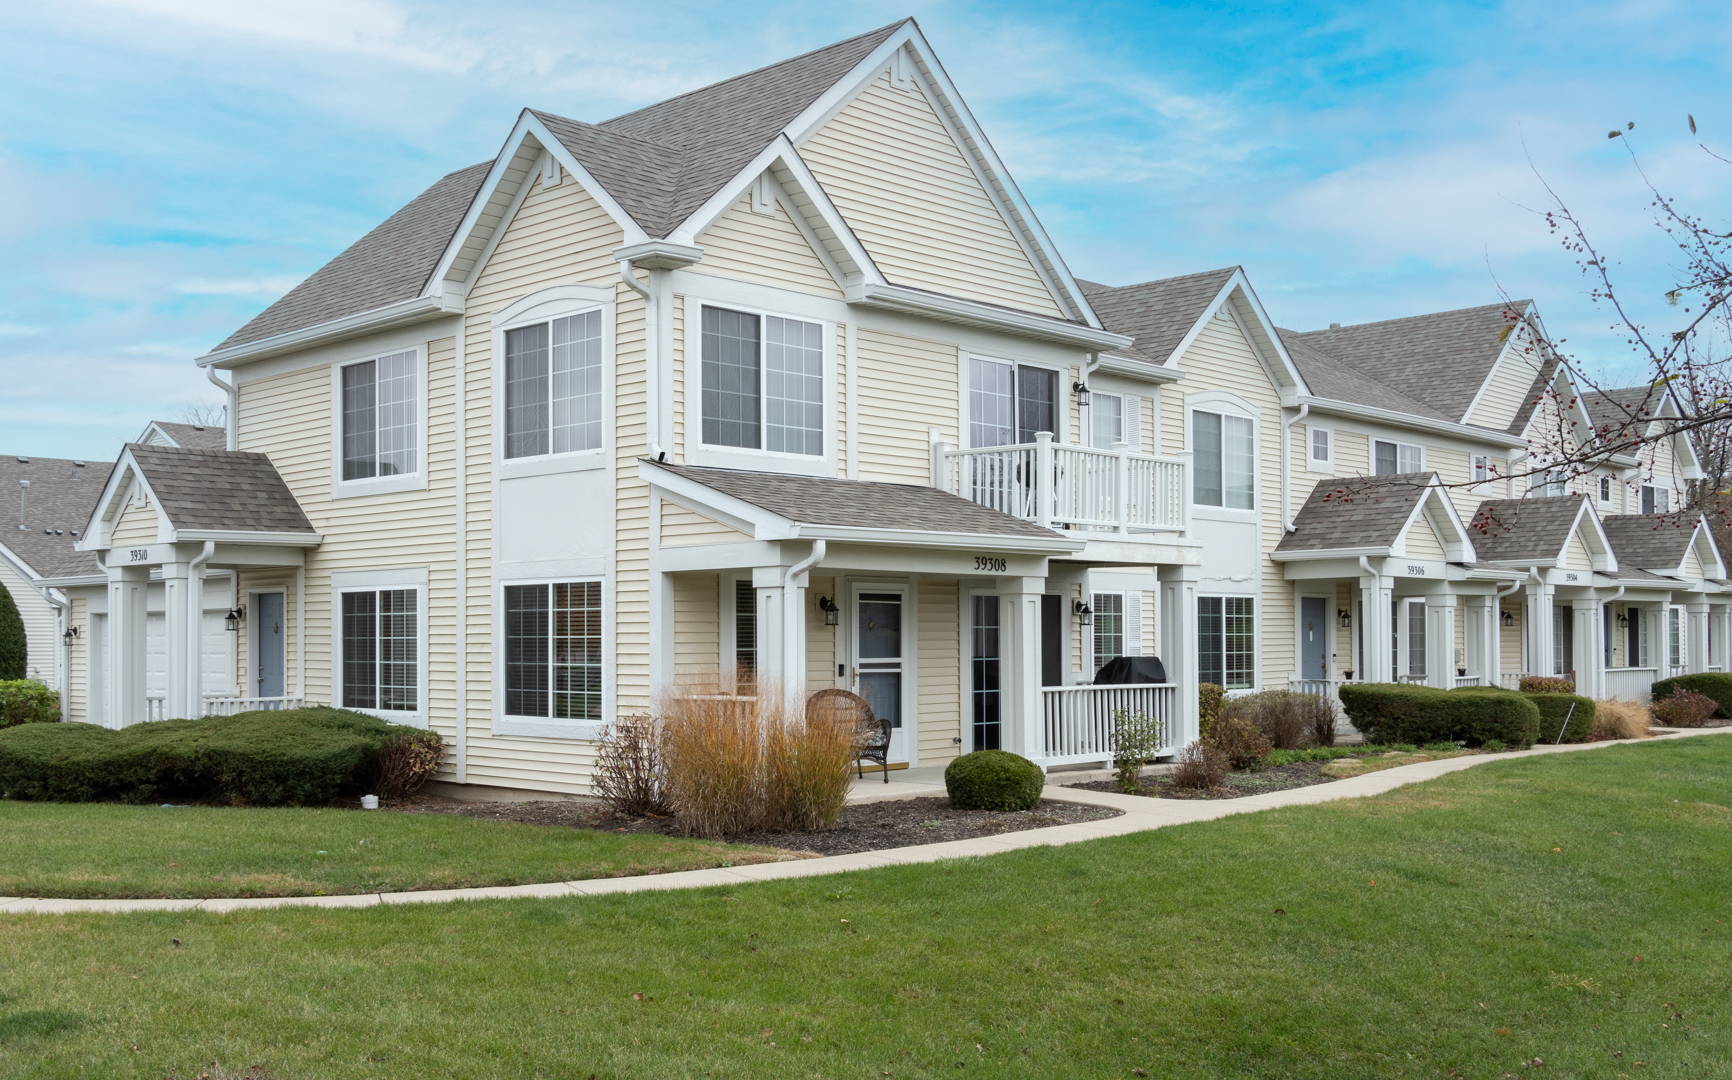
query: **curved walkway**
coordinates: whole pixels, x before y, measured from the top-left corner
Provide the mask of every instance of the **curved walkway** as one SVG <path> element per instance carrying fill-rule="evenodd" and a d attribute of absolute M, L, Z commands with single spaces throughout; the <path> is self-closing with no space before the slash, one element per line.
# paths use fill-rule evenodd
<path fill-rule="evenodd" d="M 1043 793 L 1046 798 L 1123 810 L 1121 817 L 964 840 L 795 861 L 649 875 L 503 887 L 296 897 L 183 899 L 40 899 L 0 897 L 0 914 L 25 913 L 65 914 L 69 913 L 196 910 L 223 913 L 289 906 L 339 908 L 462 900 L 583 896 L 735 885 L 994 854 L 1023 848 L 1073 843 L 1276 808 L 1375 795 L 1485 763 L 1714 734 L 1732 734 L 1732 727 L 1670 733 L 1647 739 L 1537 747 L 1527 751 L 1446 759 L 1403 766 L 1323 784 L 1221 801 L 1169 800 L 1050 786 Z"/>

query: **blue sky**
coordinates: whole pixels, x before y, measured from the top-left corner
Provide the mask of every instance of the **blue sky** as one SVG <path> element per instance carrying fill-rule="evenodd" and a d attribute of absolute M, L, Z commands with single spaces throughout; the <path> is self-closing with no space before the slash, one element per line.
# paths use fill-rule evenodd
<path fill-rule="evenodd" d="M 1692 112 L 1710 146 L 1732 150 L 1732 7 L 1710 3 L 1285 5 L 958 3 L 713 4 L 437 3 L 402 0 L 60 0 L 52 5 L 0 5 L 8 61 L 0 70 L 0 144 L 0 423 L 6 453 L 109 458 L 148 422 L 217 396 L 190 362 L 444 172 L 492 157 L 524 105 L 594 121 L 914 14 L 1076 275 L 1117 284 L 1242 263 L 1276 322 L 1303 330 L 1497 301 L 1497 289 L 1539 300 L 1544 318 L 1590 368 L 1631 373 L 1626 346 L 1589 302 L 1574 264 L 1526 207 L 1544 203 L 1535 167 L 1589 220 L 1598 241 L 1623 262 L 1637 310 L 1663 323 L 1669 257 L 1625 148 L 1605 132 L 1635 121 L 1629 140 L 1651 177 L 1691 207 L 1725 216 L 1732 168 L 1708 163 L 1685 127 Z"/>

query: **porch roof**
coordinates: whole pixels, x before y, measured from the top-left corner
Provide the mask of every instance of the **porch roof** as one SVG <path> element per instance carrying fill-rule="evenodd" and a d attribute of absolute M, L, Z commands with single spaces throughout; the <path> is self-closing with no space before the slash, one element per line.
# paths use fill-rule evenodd
<path fill-rule="evenodd" d="M 888 530 L 1019 538 L 1052 542 L 1064 539 L 1060 533 L 927 486 L 897 484 L 671 464 L 641 459 L 644 463 L 796 523 L 880 531 Z"/>
<path fill-rule="evenodd" d="M 1579 494 L 1507 500 L 1488 500 L 1481 503 L 1469 525 L 1474 534 L 1476 551 L 1483 560 L 1504 562 L 1528 560 L 1541 561 L 1556 559 L 1574 531 L 1585 500 Z"/>
<path fill-rule="evenodd" d="M 1645 515 L 1615 515 L 1602 518 L 1602 524 L 1621 564 L 1633 567 L 1654 568 L 1668 568 L 1681 566 L 1700 526 L 1700 515 L 1680 514 L 1649 514 Z"/>
<path fill-rule="evenodd" d="M 1429 472 L 1319 481 L 1294 518 L 1294 531 L 1284 536 L 1275 551 L 1288 553 L 1387 548 L 1395 544 L 1413 516 L 1416 505 L 1426 498 L 1434 474 Z"/>
<path fill-rule="evenodd" d="M 265 453 L 132 444 L 126 448 L 176 530 L 315 534 L 314 528 Z"/>

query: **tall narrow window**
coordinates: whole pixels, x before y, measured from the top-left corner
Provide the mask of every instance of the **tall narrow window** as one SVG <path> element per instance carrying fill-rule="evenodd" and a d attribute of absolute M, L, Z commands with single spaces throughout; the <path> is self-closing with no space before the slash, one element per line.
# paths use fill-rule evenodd
<path fill-rule="evenodd" d="M 1573 607 L 1569 605 L 1557 605 L 1553 611 L 1553 674 L 1563 676 L 1574 672 L 1574 653 L 1573 644 L 1574 630 Z"/>
<path fill-rule="evenodd" d="M 970 446 L 980 448 L 1034 442 L 1037 432 L 1057 433 L 1057 375 L 1053 371 L 970 357 L 969 374 Z"/>
<path fill-rule="evenodd" d="M 1681 609 L 1675 606 L 1667 608 L 1667 642 L 1668 664 L 1675 669 L 1683 665 L 1683 636 L 1681 614 Z"/>
<path fill-rule="evenodd" d="M 1428 674 L 1427 661 L 1427 628 L 1426 605 L 1422 603 L 1409 603 L 1407 607 L 1408 655 L 1408 673 L 1410 677 L 1423 678 Z"/>
<path fill-rule="evenodd" d="M 1093 622 L 1093 671 L 1097 671 L 1110 660 L 1125 654 L 1125 622 L 1124 595 L 1120 593 L 1095 593 L 1092 598 Z"/>
<path fill-rule="evenodd" d="M 705 444 L 813 456 L 823 455 L 823 324 L 707 307 L 701 315 L 702 437 Z"/>
<path fill-rule="evenodd" d="M 973 750 L 1001 749 L 1000 614 L 1000 598 L 995 595 L 974 595 L 972 599 L 971 653 Z"/>
<path fill-rule="evenodd" d="M 511 716 L 555 719 L 600 719 L 602 699 L 602 633 L 601 584 L 594 581 L 510 586 L 505 587 L 506 713 Z"/>
<path fill-rule="evenodd" d="M 1249 597 L 1199 597 L 1198 602 L 1198 660 L 1200 681 L 1214 683 L 1230 689 L 1252 689 L 1255 684 L 1255 636 L 1254 599 Z"/>
<path fill-rule="evenodd" d="M 1612 497 L 1612 481 L 1610 476 L 1601 476 L 1598 483 L 1599 501 L 1604 504 L 1610 504 Z"/>
<path fill-rule="evenodd" d="M 1089 407 L 1093 448 L 1110 451 L 1115 443 L 1124 441 L 1124 430 L 1123 399 L 1120 395 L 1091 393 Z"/>
<path fill-rule="evenodd" d="M 1238 509 L 1252 509 L 1255 505 L 1255 476 L 1256 452 L 1254 423 L 1250 418 L 1196 411 L 1192 415 L 1194 503 Z"/>
<path fill-rule="evenodd" d="M 1472 479 L 1476 484 L 1490 480 L 1490 459 L 1488 455 L 1472 455 Z"/>
<path fill-rule="evenodd" d="M 416 473 L 418 412 L 416 380 L 416 351 L 409 350 L 346 366 L 341 371 L 343 429 L 342 434 L 343 480 L 351 480 Z"/>
<path fill-rule="evenodd" d="M 600 310 L 506 331 L 505 340 L 506 458 L 515 458 L 598 449 L 602 439 L 602 323 Z"/>
<path fill-rule="evenodd" d="M 418 595 L 415 589 L 342 592 L 343 678 L 343 704 L 347 708 L 393 711 L 415 711 L 418 707 L 419 638 Z"/>
<path fill-rule="evenodd" d="M 1423 471 L 1423 451 L 1421 446 L 1381 441 L 1373 441 L 1374 474 L 1379 475 L 1413 473 Z"/>
<path fill-rule="evenodd" d="M 750 578 L 742 578 L 735 581 L 734 628 L 735 632 L 734 665 L 736 693 L 750 694 L 754 685 L 757 656 L 756 645 L 756 597 L 755 588 Z"/>

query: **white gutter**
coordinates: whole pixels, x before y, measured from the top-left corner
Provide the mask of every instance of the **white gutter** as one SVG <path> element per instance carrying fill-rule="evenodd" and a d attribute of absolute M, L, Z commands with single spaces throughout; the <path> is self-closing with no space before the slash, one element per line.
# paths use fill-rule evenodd
<path fill-rule="evenodd" d="M 1292 426 L 1307 418 L 1311 405 L 1308 401 L 1300 403 L 1298 414 L 1290 419 L 1286 417 L 1283 409 L 1282 430 L 1281 479 L 1281 496 L 1282 518 L 1284 533 L 1292 533 L 1296 531 L 1293 523 L 1290 500 L 1291 482 L 1291 455 L 1290 434 Z M 1307 460 L 1309 461 L 1309 445 L 1307 451 Z"/>
<path fill-rule="evenodd" d="M 877 309 L 919 315 L 1003 332 L 1022 337 L 1036 338 L 1096 351 L 1127 348 L 1134 343 L 1135 338 L 1051 317 L 1020 312 L 994 305 L 897 285 L 870 282 L 848 287 L 845 297 L 847 302 Z"/>
<path fill-rule="evenodd" d="M 213 352 L 195 361 L 199 367 L 209 367 L 259 359 L 385 329 L 464 313 L 464 299 L 461 295 L 412 298 L 367 311 Z"/>
<path fill-rule="evenodd" d="M 188 708 L 192 716 L 202 715 L 203 696 L 201 675 L 204 566 L 213 555 L 216 545 L 214 541 L 206 540 L 200 553 L 189 562 L 187 578 L 189 595 L 186 601 L 188 622 L 187 639 L 183 644 L 188 648 L 185 670 L 189 697 Z"/>
<path fill-rule="evenodd" d="M 1526 440 L 1492 429 L 1432 419 L 1411 414 L 1350 402 L 1303 395 L 1297 399 L 1296 404 L 1310 403 L 1317 411 L 1331 415 L 1383 421 L 1395 426 L 1454 436 L 1459 438 L 1497 445 L 1514 450 L 1526 448 Z"/>
<path fill-rule="evenodd" d="M 657 303 L 658 281 L 656 271 L 650 270 L 651 282 L 650 287 L 646 287 L 636 279 L 630 259 L 620 258 L 619 263 L 621 280 L 644 299 L 644 323 L 646 436 L 647 454 L 654 461 L 666 461 L 666 453 L 660 442 L 660 398 L 661 366 L 658 345 L 659 308 Z"/>
<path fill-rule="evenodd" d="M 238 449 L 238 387 L 218 379 L 214 368 L 206 368 L 207 377 L 210 382 L 224 391 L 226 397 L 225 418 L 226 449 L 232 451 Z"/>

